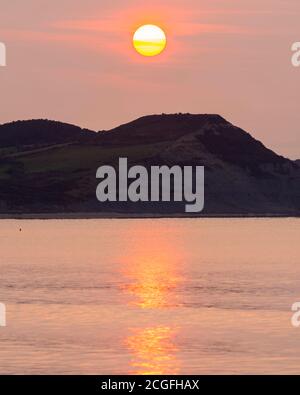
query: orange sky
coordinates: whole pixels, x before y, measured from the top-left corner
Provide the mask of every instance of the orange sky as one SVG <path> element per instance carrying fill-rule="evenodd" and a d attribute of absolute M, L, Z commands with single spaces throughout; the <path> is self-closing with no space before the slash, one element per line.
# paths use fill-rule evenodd
<path fill-rule="evenodd" d="M 111 128 L 145 114 L 166 112 L 219 113 L 227 119 L 245 129 L 268 146 L 280 153 L 295 159 L 300 157 L 300 110 L 300 68 L 291 67 L 291 48 L 293 42 L 300 41 L 300 0 L 180 0 L 169 0 L 148 2 L 131 0 L 88 0 L 77 2 L 70 0 L 51 1 L 47 0 L 28 0 L 8 3 L 0 5 L 0 40 L 7 45 L 7 68 L 0 68 L 0 123 L 18 119 L 45 118 L 60 120 L 96 130 Z M 131 40 L 134 30 L 142 23 L 159 24 L 168 34 L 168 49 L 157 58 L 143 58 L 132 50 Z"/>

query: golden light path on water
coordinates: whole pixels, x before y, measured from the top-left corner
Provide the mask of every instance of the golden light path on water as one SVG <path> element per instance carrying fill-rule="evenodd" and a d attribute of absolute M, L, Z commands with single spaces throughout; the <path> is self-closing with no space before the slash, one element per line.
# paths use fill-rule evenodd
<path fill-rule="evenodd" d="M 141 309 L 145 313 L 158 314 L 160 310 L 176 307 L 176 290 L 182 280 L 179 269 L 181 258 L 179 251 L 172 241 L 169 234 L 165 233 L 154 239 L 149 228 L 141 228 L 135 230 L 136 234 L 143 243 L 138 245 L 132 245 L 131 251 L 127 251 L 124 256 L 128 257 L 123 260 L 121 272 L 126 279 L 126 284 L 123 288 L 123 292 L 129 297 L 127 301 L 129 306 Z M 123 341 L 131 356 L 131 369 L 130 374 L 156 375 L 171 374 L 177 374 L 180 369 L 180 363 L 178 357 L 178 348 L 176 341 L 180 331 L 178 324 L 173 325 L 171 320 L 166 324 L 148 325 L 131 328 L 130 335 Z M 133 235 L 133 240 L 139 239 Z"/>
<path fill-rule="evenodd" d="M 176 333 L 171 327 L 165 326 L 157 326 L 134 330 L 132 335 L 127 338 L 125 343 L 132 355 L 131 368 L 132 366 L 132 373 L 140 375 L 154 375 L 177 374 L 179 369 L 179 362 L 176 354 L 178 350 L 175 344 L 174 340 Z"/>

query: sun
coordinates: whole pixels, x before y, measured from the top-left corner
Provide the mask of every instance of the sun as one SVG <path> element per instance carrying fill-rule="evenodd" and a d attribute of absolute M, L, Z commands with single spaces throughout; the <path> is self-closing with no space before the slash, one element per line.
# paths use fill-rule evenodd
<path fill-rule="evenodd" d="M 159 27 L 155 25 L 147 24 L 149 25 L 144 25 L 138 28 L 135 33 L 133 37 L 133 43 L 134 47 L 138 53 L 144 56 L 149 57 L 158 55 L 165 49 L 167 42 L 166 35 L 164 31 Z"/>

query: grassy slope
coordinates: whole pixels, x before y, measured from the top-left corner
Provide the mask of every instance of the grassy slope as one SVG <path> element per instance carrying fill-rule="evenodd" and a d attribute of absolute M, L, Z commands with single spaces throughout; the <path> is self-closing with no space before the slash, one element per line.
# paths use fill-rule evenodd
<path fill-rule="evenodd" d="M 165 143 L 137 146 L 128 146 L 120 147 L 78 144 L 52 146 L 48 149 L 44 148 L 16 154 L 2 156 L 2 163 L 0 163 L 0 200 L 11 202 L 13 206 L 26 207 L 32 203 L 50 207 L 53 202 L 61 201 L 61 196 L 65 199 L 65 203 L 84 200 L 95 195 L 97 181 L 95 176 L 98 166 L 106 164 L 116 164 L 120 157 L 128 157 L 130 161 L 138 162 L 140 160 L 150 158 L 158 154 L 164 147 Z"/>
<path fill-rule="evenodd" d="M 121 148 L 117 147 L 105 147 L 98 145 L 74 145 L 51 147 L 51 149 L 41 149 L 29 152 L 18 153 L 18 155 L 5 156 L 5 159 L 10 160 L 12 165 L 5 163 L 0 165 L 0 178 L 8 176 L 7 169 L 14 167 L 18 163 L 23 165 L 26 174 L 41 173 L 52 171 L 67 172 L 77 171 L 81 169 L 93 170 L 96 172 L 97 167 L 102 164 L 115 163 L 119 157 L 127 157 L 131 160 L 137 160 L 146 158 L 157 154 L 166 144 L 152 144 L 141 146 L 125 146 Z"/>

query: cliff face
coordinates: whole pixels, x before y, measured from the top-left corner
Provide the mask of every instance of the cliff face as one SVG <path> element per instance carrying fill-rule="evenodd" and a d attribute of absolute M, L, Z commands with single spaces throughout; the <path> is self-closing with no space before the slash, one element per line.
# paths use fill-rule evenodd
<path fill-rule="evenodd" d="M 217 122 L 212 118 L 207 120 L 201 127 L 175 140 L 159 154 L 159 162 L 163 161 L 169 164 L 189 164 L 204 163 L 206 174 L 205 210 L 209 213 L 255 213 L 259 214 L 268 213 L 293 213 L 300 209 L 300 170 L 294 162 L 276 154 L 267 148 L 244 131 L 219 118 Z"/>
<path fill-rule="evenodd" d="M 115 211 L 127 213 L 152 213 L 171 214 L 182 213 L 182 205 L 178 204 L 161 205 L 148 203 L 130 204 L 101 204 L 96 200 L 95 193 L 97 182 L 95 178 L 96 170 L 100 165 L 107 164 L 117 165 L 119 157 L 128 157 L 130 165 L 141 164 L 148 167 L 154 164 L 205 166 L 205 209 L 202 214 L 224 215 L 235 214 L 265 214 L 300 215 L 300 170 L 299 161 L 292 161 L 276 154 L 243 130 L 234 126 L 218 115 L 205 115 L 175 114 L 146 116 L 112 130 L 96 133 L 73 126 L 50 121 L 24 121 L 0 126 L 0 212 L 104 212 Z"/>

